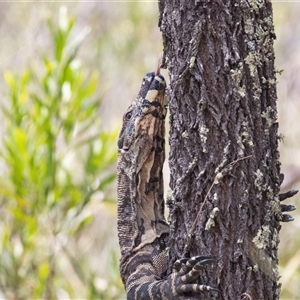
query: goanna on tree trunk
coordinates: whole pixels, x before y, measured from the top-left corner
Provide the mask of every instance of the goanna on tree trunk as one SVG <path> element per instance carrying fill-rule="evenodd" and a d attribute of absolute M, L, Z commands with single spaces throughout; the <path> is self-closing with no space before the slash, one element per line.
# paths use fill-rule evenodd
<path fill-rule="evenodd" d="M 275 37 L 273 25 L 271 1 L 265 0 L 197 0 L 183 1 L 159 1 L 160 15 L 159 25 L 163 35 L 164 51 L 163 65 L 168 68 L 170 76 L 169 101 L 170 115 L 170 145 L 171 193 L 168 200 L 170 208 L 170 255 L 172 262 L 178 257 L 200 255 L 210 255 L 216 258 L 216 265 L 214 269 L 210 268 L 204 271 L 200 282 L 214 286 L 218 285 L 225 299 L 278 299 L 280 290 L 278 283 L 278 260 L 277 253 L 279 240 L 278 235 L 282 218 L 279 199 L 280 175 L 280 167 L 278 149 L 278 129 L 276 105 L 276 79 L 274 65 L 273 41 Z M 204 294 L 201 299 L 207 299 L 208 295 Z"/>

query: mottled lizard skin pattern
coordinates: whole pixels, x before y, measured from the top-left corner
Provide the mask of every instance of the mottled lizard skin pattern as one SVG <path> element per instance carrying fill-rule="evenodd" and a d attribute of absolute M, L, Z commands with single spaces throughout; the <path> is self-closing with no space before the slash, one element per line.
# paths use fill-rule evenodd
<path fill-rule="evenodd" d="M 158 71 L 146 74 L 137 97 L 129 107 L 123 117 L 123 123 L 118 142 L 119 153 L 118 158 L 118 234 L 121 253 L 120 266 L 121 277 L 125 287 L 128 299 L 192 299 L 186 293 L 197 294 L 204 291 L 219 291 L 208 286 L 195 283 L 200 274 L 204 264 L 208 264 L 213 262 L 212 258 L 200 256 L 189 259 L 178 260 L 175 264 L 172 274 L 167 275 L 167 268 L 168 254 L 166 248 L 168 239 L 169 227 L 164 216 L 163 181 L 162 169 L 165 157 L 164 145 L 166 106 L 166 83 L 164 78 Z"/>

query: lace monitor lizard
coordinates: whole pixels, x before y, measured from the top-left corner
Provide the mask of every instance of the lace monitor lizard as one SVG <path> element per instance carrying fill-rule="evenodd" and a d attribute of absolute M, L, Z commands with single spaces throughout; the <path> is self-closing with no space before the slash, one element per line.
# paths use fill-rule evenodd
<path fill-rule="evenodd" d="M 169 227 L 164 216 L 163 183 L 162 169 L 165 157 L 164 148 L 165 141 L 164 136 L 165 132 L 166 100 L 166 83 L 158 68 L 156 72 L 147 73 L 143 80 L 138 96 L 129 107 L 123 117 L 123 124 L 118 141 L 119 152 L 118 157 L 118 235 L 121 252 L 120 269 L 121 275 L 127 294 L 127 299 L 191 299 L 185 296 L 187 292 L 197 295 L 202 292 L 220 292 L 218 289 L 196 283 L 204 264 L 212 263 L 213 259 L 206 256 L 200 256 L 189 259 L 182 259 L 175 262 L 172 274 L 167 274 L 168 253 L 166 247 L 168 240 Z M 292 196 L 298 191 L 291 191 L 280 195 L 280 201 Z M 290 211 L 296 208 L 290 205 L 282 205 L 282 211 Z M 292 221 L 292 217 L 288 215 L 281 215 L 281 221 Z"/>
<path fill-rule="evenodd" d="M 164 137 L 165 133 L 166 99 L 165 93 L 166 83 L 158 68 L 156 72 L 146 74 L 137 97 L 127 110 L 123 118 L 123 126 L 120 133 L 118 143 L 119 152 L 118 159 L 118 235 L 121 252 L 120 269 L 122 280 L 125 286 L 128 299 L 178 299 L 188 292 L 192 292 L 196 294 L 200 292 L 220 291 L 212 287 L 195 283 L 201 271 L 203 264 L 208 264 L 214 261 L 209 257 L 201 256 L 179 260 L 174 264 L 173 273 L 168 276 L 167 271 L 168 254 L 166 247 L 168 238 L 169 228 L 164 216 L 163 181 L 162 169 L 165 157 L 164 148 L 165 141 Z"/>

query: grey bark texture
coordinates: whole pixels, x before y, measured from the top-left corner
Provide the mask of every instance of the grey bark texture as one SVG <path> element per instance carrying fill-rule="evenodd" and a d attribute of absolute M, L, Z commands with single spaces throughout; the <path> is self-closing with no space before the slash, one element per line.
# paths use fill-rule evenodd
<path fill-rule="evenodd" d="M 280 225 L 279 178 L 280 166 L 278 148 L 278 130 L 276 100 L 276 76 L 274 66 L 274 58 L 273 41 L 275 37 L 273 25 L 271 1 L 265 0 L 188 0 L 161 0 L 159 3 L 160 15 L 159 25 L 162 32 L 164 47 L 163 65 L 168 68 L 170 77 L 169 98 L 170 120 L 170 157 L 169 162 L 171 174 L 170 188 L 172 192 L 168 200 L 170 208 L 170 266 L 176 258 L 198 255 L 212 255 L 216 260 L 215 268 L 206 268 L 200 283 L 218 287 L 225 299 L 278 299 L 280 290 L 278 283 L 278 260 L 277 255 Z M 202 299 L 208 299 L 208 295 L 204 293 Z"/>

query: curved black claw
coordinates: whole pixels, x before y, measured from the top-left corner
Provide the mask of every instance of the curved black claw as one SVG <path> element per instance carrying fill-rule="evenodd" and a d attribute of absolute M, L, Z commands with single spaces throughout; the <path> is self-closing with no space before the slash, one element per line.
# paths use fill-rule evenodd
<path fill-rule="evenodd" d="M 283 182 L 284 178 L 284 174 L 282 173 L 280 173 L 279 176 L 279 184 L 280 186 Z"/>
<path fill-rule="evenodd" d="M 286 214 L 282 214 L 281 219 L 280 221 L 283 222 L 287 222 L 294 221 L 294 218 L 290 215 Z"/>
<path fill-rule="evenodd" d="M 281 211 L 282 212 L 288 212 L 296 210 L 296 207 L 293 205 L 288 205 L 282 204 L 280 205 Z"/>
<path fill-rule="evenodd" d="M 288 198 L 292 197 L 298 193 L 298 190 L 291 190 L 285 193 L 279 194 L 279 200 L 282 201 L 283 201 Z"/>
<path fill-rule="evenodd" d="M 186 265 L 191 268 L 197 264 L 203 265 L 207 264 L 212 263 L 215 261 L 212 257 L 208 256 L 196 256 L 187 260 Z"/>

